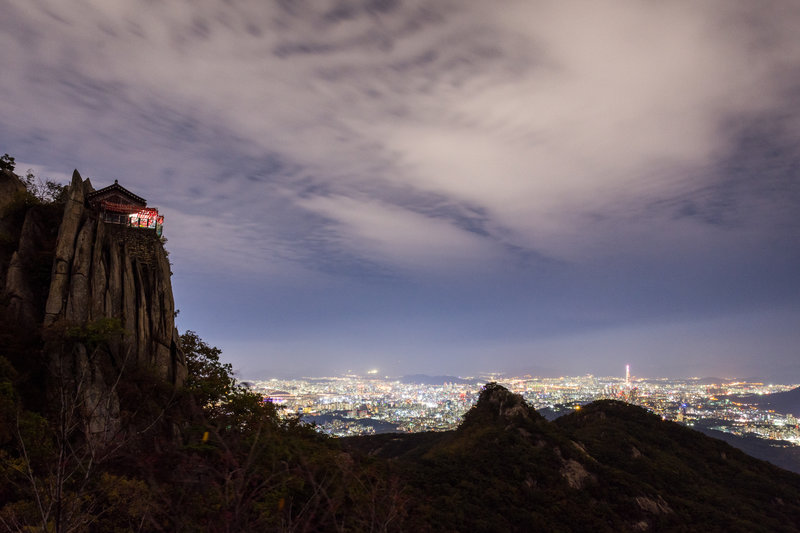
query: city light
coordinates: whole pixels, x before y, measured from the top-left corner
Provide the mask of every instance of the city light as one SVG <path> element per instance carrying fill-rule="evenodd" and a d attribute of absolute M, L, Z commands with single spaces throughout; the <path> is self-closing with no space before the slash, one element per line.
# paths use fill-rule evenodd
<path fill-rule="evenodd" d="M 624 376 L 597 377 L 593 375 L 552 377 L 501 377 L 496 374 L 469 378 L 457 378 L 437 384 L 409 383 L 400 379 L 377 377 L 377 369 L 366 376 L 350 375 L 324 378 L 249 380 L 253 390 L 263 395 L 265 399 L 280 405 L 285 416 L 301 416 L 304 421 L 316 423 L 318 431 L 337 436 L 345 436 L 389 432 L 441 431 L 455 429 L 464 415 L 476 402 L 483 384 L 492 380 L 519 394 L 545 417 L 552 419 L 599 399 L 615 399 L 643 407 L 665 419 L 700 429 L 716 430 L 742 436 L 749 435 L 780 442 L 784 445 L 800 445 L 800 432 L 797 419 L 791 415 L 765 410 L 746 399 L 789 390 L 798 385 L 778 385 L 744 381 L 712 383 L 698 379 L 637 378 L 630 375 L 630 366 L 626 365 Z"/>

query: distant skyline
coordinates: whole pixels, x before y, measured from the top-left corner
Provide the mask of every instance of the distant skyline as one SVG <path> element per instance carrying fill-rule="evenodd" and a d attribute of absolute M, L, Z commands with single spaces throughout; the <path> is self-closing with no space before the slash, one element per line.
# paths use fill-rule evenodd
<path fill-rule="evenodd" d="M 168 2 L 7 0 L 0 16 L 0 152 L 16 157 L 18 170 L 66 182 L 74 167 L 98 188 L 118 181 L 164 213 L 180 331 L 195 330 L 246 378 L 355 373 L 468 375 L 483 372 L 620 375 L 628 363 L 634 376 L 750 376 L 800 382 L 800 18 L 800 5 L 791 0 L 642 3 L 615 0 L 600 7 L 588 2 L 338 0 L 261 2 L 200 0 Z"/>

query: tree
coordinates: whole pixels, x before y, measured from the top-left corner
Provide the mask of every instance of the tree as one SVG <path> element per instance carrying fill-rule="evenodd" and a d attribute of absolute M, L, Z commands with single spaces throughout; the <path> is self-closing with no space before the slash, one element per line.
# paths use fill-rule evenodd
<path fill-rule="evenodd" d="M 365 462 L 344 452 L 336 440 L 319 433 L 293 416 L 279 417 L 278 408 L 258 394 L 236 384 L 231 365 L 220 361 L 221 351 L 205 343 L 192 330 L 181 336 L 190 373 L 183 392 L 165 401 L 158 389 L 138 387 L 135 367 L 127 371 L 124 360 L 106 394 L 87 395 L 93 381 L 90 366 L 74 362 L 98 358 L 111 341 L 123 334 L 118 320 L 106 319 L 66 329 L 61 340 L 64 346 L 64 368 L 55 372 L 56 381 L 49 386 L 51 402 L 41 414 L 28 409 L 18 392 L 22 389 L 19 373 L 0 356 L 0 531 L 90 532 L 121 531 L 204 531 L 226 533 L 237 531 L 384 531 L 401 529 L 406 499 L 401 482 L 381 462 Z M 120 398 L 119 425 L 98 413 L 112 396 Z M 145 410 L 142 416 L 127 415 L 122 400 Z M 147 395 L 159 398 L 152 407 L 162 409 L 158 414 L 148 406 Z M 92 420 L 105 422 L 99 433 Z"/>
<path fill-rule="evenodd" d="M 181 335 L 181 345 L 184 351 L 188 374 L 185 386 L 187 391 L 194 396 L 201 407 L 216 403 L 232 392 L 235 386 L 232 364 L 220 362 L 221 349 L 206 344 L 194 331 L 190 330 Z"/>
<path fill-rule="evenodd" d="M 204 343 L 195 332 L 187 331 L 181 338 L 189 373 L 185 386 L 202 408 L 192 427 L 185 432 L 186 450 L 174 467 L 176 479 L 184 480 L 181 491 L 173 490 L 168 502 L 174 507 L 165 513 L 173 520 L 170 529 L 181 530 L 203 529 L 212 532 L 285 530 L 290 531 L 387 531 L 398 527 L 405 499 L 398 481 L 381 468 L 362 464 L 341 450 L 336 440 L 321 434 L 295 416 L 280 416 L 276 406 L 250 390 L 236 385 L 231 365 L 220 361 L 221 350 Z"/>
<path fill-rule="evenodd" d="M 121 425 L 117 391 L 119 384 L 128 376 L 126 365 L 130 352 L 126 354 L 113 375 L 106 382 L 92 363 L 106 353 L 110 343 L 118 341 L 125 334 L 119 320 L 104 318 L 84 325 L 50 332 L 49 344 L 57 355 L 50 366 L 50 377 L 47 389 L 48 405 L 45 412 L 37 413 L 26 409 L 15 387 L 16 371 L 0 357 L 0 475 L 7 487 L 0 510 L 0 525 L 11 531 L 27 531 L 38 530 L 59 533 L 74 531 L 105 531 L 134 528 L 151 519 L 158 506 L 149 495 L 144 481 L 112 470 L 113 463 L 135 448 L 146 430 Z M 162 416 L 158 413 L 151 425 Z"/>
<path fill-rule="evenodd" d="M 47 204 L 54 203 L 60 203 L 66 200 L 66 186 L 60 184 L 47 177 L 44 181 L 35 175 L 29 168 L 22 180 L 30 194 L 39 202 Z"/>
<path fill-rule="evenodd" d="M 60 184 L 49 178 L 43 180 L 35 176 L 32 169 L 28 169 L 22 181 L 27 189 L 28 193 L 41 203 L 60 203 L 65 200 L 66 186 Z M 0 170 L 14 171 L 16 167 L 16 163 L 15 158 L 6 153 L 0 157 Z"/>
<path fill-rule="evenodd" d="M 4 170 L 13 171 L 15 168 L 15 158 L 11 156 L 6 152 L 0 159 L 0 169 Z"/>

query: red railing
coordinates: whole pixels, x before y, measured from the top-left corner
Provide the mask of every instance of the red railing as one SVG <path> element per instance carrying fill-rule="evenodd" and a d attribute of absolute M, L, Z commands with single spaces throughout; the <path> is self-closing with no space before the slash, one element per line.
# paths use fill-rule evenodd
<path fill-rule="evenodd" d="M 157 234 L 160 236 L 162 232 L 164 217 L 158 213 L 157 209 L 126 204 L 122 204 L 105 201 L 100 203 L 102 209 L 106 212 L 118 213 L 128 215 L 127 220 L 115 223 L 124 223 L 129 226 L 143 228 L 155 229 Z"/>

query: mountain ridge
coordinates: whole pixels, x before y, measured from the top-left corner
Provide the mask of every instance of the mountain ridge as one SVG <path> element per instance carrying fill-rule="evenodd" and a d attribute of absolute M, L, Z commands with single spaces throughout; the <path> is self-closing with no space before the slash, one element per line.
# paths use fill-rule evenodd
<path fill-rule="evenodd" d="M 701 530 L 749 531 L 796 531 L 800 518 L 800 476 L 751 457 L 725 443 L 675 423 L 665 421 L 641 408 L 613 400 L 597 401 L 549 423 L 518 395 L 490 382 L 457 430 L 435 434 L 383 435 L 342 439 L 345 449 L 388 461 L 415 492 L 432 501 L 414 501 L 412 516 L 424 516 L 416 526 L 426 530 L 425 524 L 445 523 L 459 531 L 474 528 L 496 531 L 557 530 L 637 531 L 690 528 Z"/>
<path fill-rule="evenodd" d="M 721 399 L 728 399 L 733 401 L 751 404 L 774 410 L 781 413 L 790 414 L 796 417 L 800 417 L 800 386 L 791 390 L 764 395 L 754 395 L 756 394 L 722 396 Z"/>

